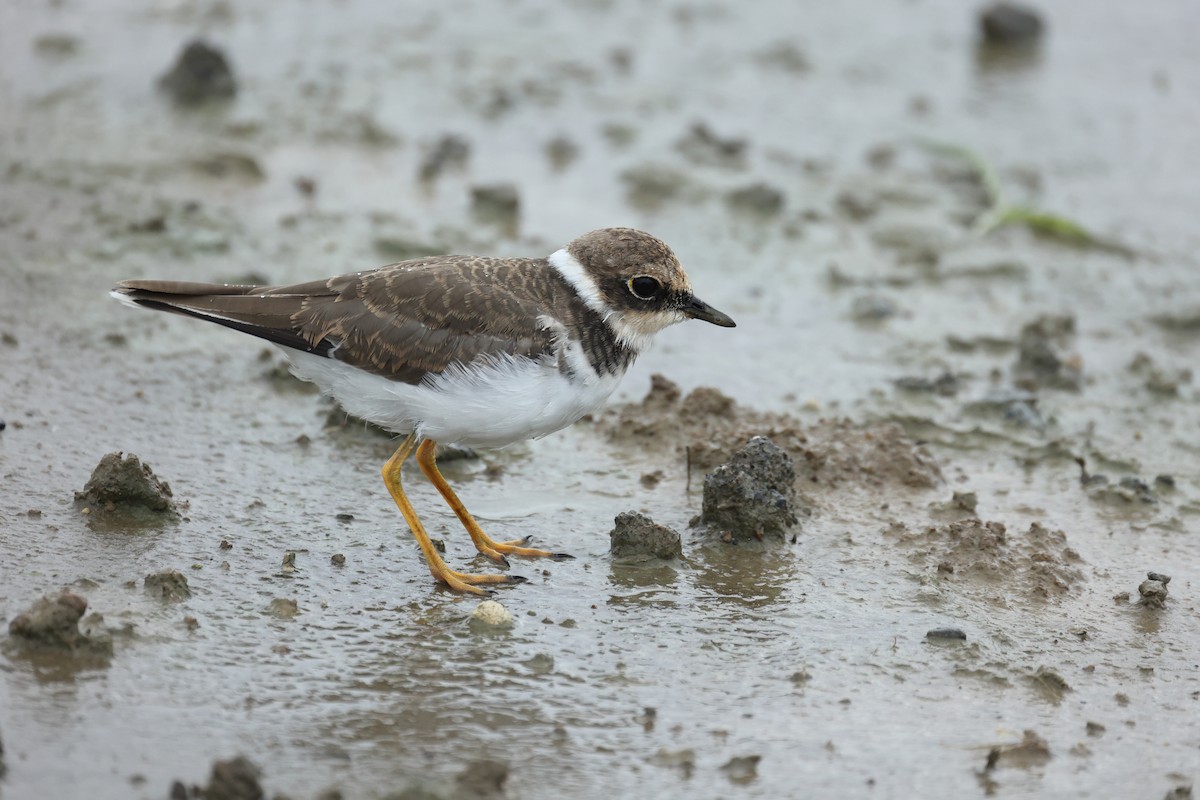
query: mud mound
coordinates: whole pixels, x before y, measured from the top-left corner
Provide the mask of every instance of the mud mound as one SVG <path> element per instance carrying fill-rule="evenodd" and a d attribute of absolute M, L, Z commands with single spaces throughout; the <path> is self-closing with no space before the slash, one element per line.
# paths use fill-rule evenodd
<path fill-rule="evenodd" d="M 693 525 L 729 543 L 770 540 L 781 543 L 786 541 L 790 532 L 797 522 L 795 499 L 795 470 L 789 454 L 765 437 L 754 437 L 729 460 L 707 475 L 704 484 L 702 513 Z"/>
<path fill-rule="evenodd" d="M 943 482 L 940 470 L 931 454 L 907 436 L 896 423 L 856 423 L 843 419 L 823 420 L 807 428 L 790 415 L 758 411 L 738 406 L 733 399 L 712 388 L 697 388 L 684 397 L 677 385 L 660 375 L 653 375 L 650 391 L 640 403 L 627 404 L 601 417 L 597 424 L 613 441 L 641 448 L 670 450 L 690 459 L 691 466 L 706 470 L 716 466 L 754 436 L 766 437 L 787 452 L 795 464 L 798 487 L 805 493 L 841 487 L 879 488 L 885 486 L 904 486 L 922 489 L 932 488 Z"/>
<path fill-rule="evenodd" d="M 186 577 L 177 570 L 169 569 L 160 572 L 146 575 L 144 579 L 144 588 L 146 593 L 166 601 L 174 601 L 183 600 L 192 596 Z"/>
<path fill-rule="evenodd" d="M 179 519 L 179 510 L 169 485 L 158 478 L 147 464 L 143 464 L 137 456 L 114 452 L 104 456 L 94 470 L 84 489 L 75 494 L 75 502 L 85 506 L 91 514 L 100 517 L 119 515 L 131 516 L 140 521 L 153 522 Z"/>
<path fill-rule="evenodd" d="M 43 651 L 62 651 L 101 654 L 112 654 L 112 640 L 103 630 L 83 632 L 78 625 L 87 608 L 87 601 L 83 597 L 64 590 L 59 596 L 45 596 L 11 621 L 9 631 L 13 643 L 26 650 Z M 101 627 L 93 625 L 89 628 Z"/>
<path fill-rule="evenodd" d="M 1049 600 L 1063 596 L 1083 579 L 1080 556 L 1066 544 L 1066 535 L 1061 531 L 1053 530 L 1034 522 L 1024 536 L 1011 537 L 1003 523 L 969 518 L 915 531 L 900 523 L 894 523 L 884 535 L 909 551 L 909 559 L 937 572 L 938 579 L 966 585 L 972 581 L 978 582 L 998 604 L 1007 605 L 1004 594 L 995 590 L 1001 586 L 1022 598 L 1029 600 Z"/>

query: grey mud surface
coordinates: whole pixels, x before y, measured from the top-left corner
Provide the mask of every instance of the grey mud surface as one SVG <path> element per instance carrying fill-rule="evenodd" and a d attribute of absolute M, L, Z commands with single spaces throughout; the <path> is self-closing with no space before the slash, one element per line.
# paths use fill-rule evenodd
<path fill-rule="evenodd" d="M 1042 45 L 1013 54 L 977 50 L 974 8 L 949 0 L 815 4 L 598 0 L 389 4 L 362 0 L 303 4 L 11 0 L 0 11 L 0 616 L 7 625 L 45 596 L 87 598 L 80 636 L 111 637 L 111 654 L 0 649 L 2 798 L 157 798 L 208 782 L 214 762 L 246 757 L 270 796 L 380 798 L 420 784 L 444 796 L 505 792 L 508 797 L 1163 797 L 1200 779 L 1200 405 L 1192 375 L 1200 349 L 1200 107 L 1194 0 L 1047 4 Z M 513 564 L 530 582 L 498 593 L 513 625 L 470 626 L 476 602 L 435 588 L 378 475 L 393 443 L 341 418 L 282 371 L 278 356 L 231 331 L 117 305 L 105 292 L 122 277 L 297 282 L 433 251 L 545 255 L 582 231 L 621 223 L 649 229 L 675 246 L 701 296 L 739 321 L 732 331 L 692 323 L 663 333 L 603 414 L 544 440 L 444 466 L 491 534 L 575 554 L 576 561 Z M 700 537 L 688 524 L 700 510 L 704 474 L 756 434 L 768 435 L 791 455 L 796 473 L 796 540 L 756 549 Z M 97 525 L 74 499 L 108 452 L 135 454 L 170 486 L 181 516 L 147 525 Z M 1084 248 L 1009 226 L 974 236 L 986 195 L 964 161 L 916 145 L 925 139 L 975 152 L 992 164 L 1009 203 L 1067 216 L 1108 243 Z M 237 88 L 233 98 L 177 107 L 156 84 L 197 34 L 226 53 Z M 613 565 L 607 552 L 615 515 L 635 510 L 683 534 L 683 558 L 650 565 Z M 416 470 L 407 477 L 412 498 L 456 566 L 489 570 Z M 1172 577 L 1149 605 L 1137 589 L 1152 571 Z"/>

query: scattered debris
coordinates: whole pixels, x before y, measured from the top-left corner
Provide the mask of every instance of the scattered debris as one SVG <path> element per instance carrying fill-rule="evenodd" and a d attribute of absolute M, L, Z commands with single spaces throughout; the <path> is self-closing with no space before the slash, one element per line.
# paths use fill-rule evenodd
<path fill-rule="evenodd" d="M 179 570 L 169 569 L 160 572 L 146 575 L 144 579 L 144 588 L 147 593 L 166 601 L 179 601 L 191 597 L 191 592 L 186 578 Z"/>
<path fill-rule="evenodd" d="M 136 455 L 113 452 L 104 456 L 94 470 L 83 490 L 76 493 L 75 503 L 84 506 L 84 512 L 93 516 L 118 514 L 143 522 L 156 522 L 179 519 L 178 507 L 169 485 L 157 478 L 148 464 L 143 464 Z"/>
<path fill-rule="evenodd" d="M 231 68 L 223 52 L 201 40 L 194 40 L 185 47 L 170 70 L 160 78 L 159 85 L 178 105 L 195 106 L 211 100 L 231 99 L 236 93 L 237 87 Z"/>
<path fill-rule="evenodd" d="M 636 563 L 657 559 L 673 559 L 682 557 L 681 537 L 677 532 L 666 526 L 656 523 L 650 517 L 631 511 L 619 514 L 614 518 L 615 527 L 610 533 L 610 552 L 615 562 L 627 564 Z"/>
<path fill-rule="evenodd" d="M 694 523 L 728 543 L 761 542 L 769 538 L 779 542 L 787 541 L 792 528 L 798 522 L 795 509 L 795 470 L 790 455 L 769 439 L 760 436 L 753 438 L 728 461 L 708 474 L 704 483 L 702 513 Z"/>
<path fill-rule="evenodd" d="M 1165 607 L 1168 594 L 1168 586 L 1172 577 L 1155 572 L 1149 572 L 1146 579 L 1138 587 L 1138 592 L 1141 597 L 1140 604 L 1147 608 L 1160 609 Z"/>
<path fill-rule="evenodd" d="M 485 600 L 480 602 L 472 612 L 469 618 L 469 625 L 472 630 L 481 631 L 510 629 L 515 623 L 513 615 L 500 603 L 494 600 Z"/>

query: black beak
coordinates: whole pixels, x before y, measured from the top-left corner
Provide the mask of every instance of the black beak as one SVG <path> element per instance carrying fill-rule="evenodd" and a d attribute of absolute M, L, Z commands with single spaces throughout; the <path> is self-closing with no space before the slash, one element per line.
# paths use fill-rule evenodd
<path fill-rule="evenodd" d="M 696 297 L 692 296 L 684 303 L 682 310 L 688 317 L 705 321 L 723 327 L 736 327 L 734 320 L 727 315 L 715 309 Z"/>

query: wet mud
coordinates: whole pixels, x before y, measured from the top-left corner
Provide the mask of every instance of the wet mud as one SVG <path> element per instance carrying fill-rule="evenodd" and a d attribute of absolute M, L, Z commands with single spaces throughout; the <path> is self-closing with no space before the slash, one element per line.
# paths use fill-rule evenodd
<path fill-rule="evenodd" d="M 357 0 L 305 10 L 225 4 L 17 3 L 0 9 L 0 615 L 0 797 L 690 797 L 696 796 L 981 797 L 1189 796 L 1197 772 L 1200 524 L 1200 309 L 1194 15 L 1187 1 L 1032 6 L 870 2 L 792 7 L 721 2 L 667 6 L 630 2 L 392 5 Z M 732 331 L 687 323 L 661 332 L 605 409 L 560 434 L 502 451 L 440 455 L 444 473 L 491 536 L 576 555 L 575 561 L 511 560 L 524 581 L 482 604 L 437 587 L 379 478 L 398 442 L 333 408 L 254 341 L 189 320 L 129 310 L 106 297 L 114 281 L 134 278 L 290 284 L 432 253 L 538 256 L 605 224 L 644 227 L 676 248 L 699 296 L 739 320 Z M 497 572 L 415 468 L 404 482 L 418 513 L 457 569 Z"/>

